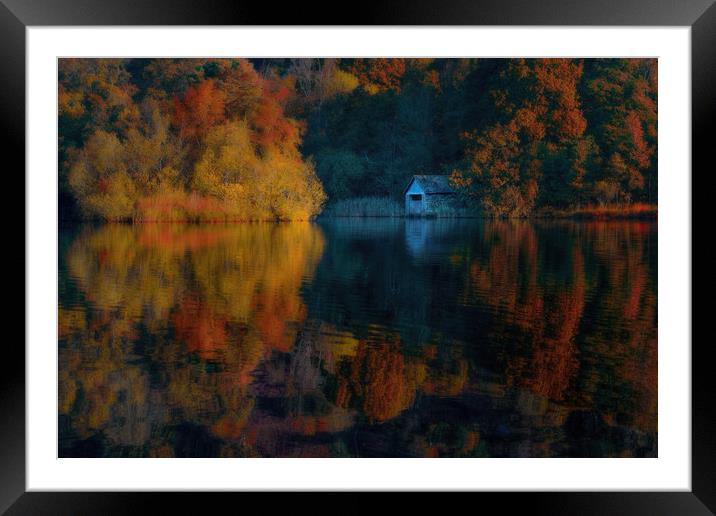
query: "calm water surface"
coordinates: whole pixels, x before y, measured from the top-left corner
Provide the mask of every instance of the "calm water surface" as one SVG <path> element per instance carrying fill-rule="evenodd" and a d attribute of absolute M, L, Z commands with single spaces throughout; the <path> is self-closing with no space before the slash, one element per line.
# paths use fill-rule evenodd
<path fill-rule="evenodd" d="M 59 456 L 214 457 L 470 457 L 657 456 L 657 229 L 652 222 L 531 222 L 379 219 L 339 219 L 317 223 L 217 225 L 114 225 L 68 228 L 60 231 L 59 282 Z"/>

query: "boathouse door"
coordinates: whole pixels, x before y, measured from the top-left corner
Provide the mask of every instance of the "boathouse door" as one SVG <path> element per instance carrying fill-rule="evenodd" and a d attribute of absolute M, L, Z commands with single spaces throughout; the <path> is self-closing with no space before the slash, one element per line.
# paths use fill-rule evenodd
<path fill-rule="evenodd" d="M 418 216 L 422 215 L 424 211 L 423 206 L 423 194 L 409 194 L 408 207 L 408 215 L 413 216 Z"/>

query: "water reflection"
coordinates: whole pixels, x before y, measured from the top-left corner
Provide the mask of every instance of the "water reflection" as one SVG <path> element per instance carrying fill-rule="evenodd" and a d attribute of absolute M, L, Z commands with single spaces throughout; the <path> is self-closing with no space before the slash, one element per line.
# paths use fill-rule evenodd
<path fill-rule="evenodd" d="M 343 219 L 314 224 L 158 225 L 83 227 L 60 231 L 59 368 L 60 456 L 279 456 L 283 457 L 446 456 L 657 456 L 656 224 L 636 222 L 542 223 L 462 220 Z"/>

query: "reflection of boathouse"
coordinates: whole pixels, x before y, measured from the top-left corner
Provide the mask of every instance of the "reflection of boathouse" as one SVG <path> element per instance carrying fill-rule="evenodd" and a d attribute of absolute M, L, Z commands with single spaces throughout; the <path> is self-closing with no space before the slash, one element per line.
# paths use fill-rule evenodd
<path fill-rule="evenodd" d="M 410 216 L 451 216 L 455 214 L 457 194 L 449 183 L 448 175 L 414 175 L 404 190 L 405 204 L 405 215 Z"/>
<path fill-rule="evenodd" d="M 463 219 L 449 218 L 431 219 L 407 218 L 404 225 L 406 249 L 413 258 L 423 258 L 431 256 L 447 254 L 454 245 L 456 236 L 460 234 L 464 237 L 464 232 L 470 228 L 470 223 Z"/>

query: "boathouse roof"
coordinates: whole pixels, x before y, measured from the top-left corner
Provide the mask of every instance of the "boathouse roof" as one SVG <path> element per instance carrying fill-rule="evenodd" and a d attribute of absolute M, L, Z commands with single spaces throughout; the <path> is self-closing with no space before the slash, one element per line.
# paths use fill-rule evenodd
<path fill-rule="evenodd" d="M 427 194 L 452 194 L 456 193 L 449 182 L 449 176 L 445 175 L 414 175 L 404 189 L 403 193 L 404 195 L 414 182 L 417 182 L 421 189 Z"/>

